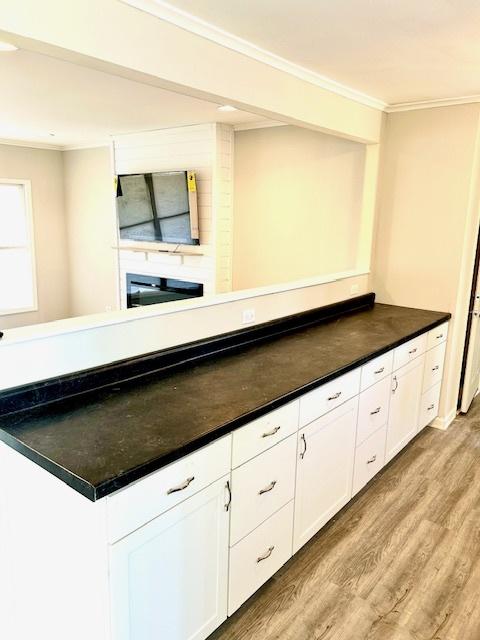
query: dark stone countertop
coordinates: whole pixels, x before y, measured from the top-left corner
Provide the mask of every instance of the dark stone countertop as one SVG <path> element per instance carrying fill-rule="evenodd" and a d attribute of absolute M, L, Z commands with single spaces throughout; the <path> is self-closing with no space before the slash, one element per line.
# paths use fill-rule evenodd
<path fill-rule="evenodd" d="M 151 374 L 119 384 L 0 417 L 0 439 L 62 480 L 91 500 L 99 499 L 193 451 L 249 421 L 358 366 L 415 336 L 448 320 L 451 314 L 378 304 L 368 309 L 349 313 L 337 318 L 247 347 L 234 354 L 218 356 L 173 373 Z"/>

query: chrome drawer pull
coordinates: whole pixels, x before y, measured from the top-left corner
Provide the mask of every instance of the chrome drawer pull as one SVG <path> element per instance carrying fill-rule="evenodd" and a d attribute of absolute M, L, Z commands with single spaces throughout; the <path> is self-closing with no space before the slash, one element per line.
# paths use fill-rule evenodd
<path fill-rule="evenodd" d="M 226 512 L 228 512 L 232 501 L 232 494 L 231 490 L 230 481 L 227 481 L 225 487 L 225 488 L 228 492 L 228 498 L 227 502 L 224 506 Z"/>
<path fill-rule="evenodd" d="M 370 415 L 374 415 L 379 413 L 381 411 L 381 407 L 377 407 L 376 409 L 370 412 Z"/>
<path fill-rule="evenodd" d="M 263 438 L 275 435 L 281 428 L 280 426 L 276 426 L 270 431 L 266 432 L 262 434 L 262 438 Z"/>
<path fill-rule="evenodd" d="M 394 381 L 396 386 L 392 389 L 392 394 L 395 394 L 396 390 L 397 390 L 399 385 L 398 381 L 397 376 L 393 376 L 393 381 Z"/>
<path fill-rule="evenodd" d="M 433 372 L 439 369 L 439 365 L 437 365 L 432 368 L 432 372 Z"/>
<path fill-rule="evenodd" d="M 262 489 L 258 492 L 258 495 L 262 495 L 271 491 L 272 491 L 277 483 L 277 482 L 278 481 L 274 480 L 266 487 Z"/>
<path fill-rule="evenodd" d="M 376 375 L 384 372 L 385 368 L 386 367 L 381 367 L 381 368 L 375 371 L 374 370 L 374 374 L 376 374 Z"/>
<path fill-rule="evenodd" d="M 413 354 L 417 352 L 417 348 L 415 348 L 413 349 L 408 352 L 409 354 Z"/>
<path fill-rule="evenodd" d="M 195 477 L 193 476 L 184 481 L 182 484 L 175 487 L 171 488 L 167 491 L 167 495 L 168 495 L 184 490 L 189 487 L 190 484 L 194 481 Z"/>
<path fill-rule="evenodd" d="M 303 452 L 300 453 L 300 458 L 303 460 L 307 450 L 307 444 L 306 439 L 304 434 L 301 435 L 301 440 L 303 443 L 304 447 Z"/>
<path fill-rule="evenodd" d="M 337 399 L 341 396 L 342 392 L 340 391 L 334 394 L 334 395 L 327 398 L 328 401 L 336 400 Z"/>
<path fill-rule="evenodd" d="M 435 405 L 433 404 L 431 404 L 431 405 L 427 407 L 428 412 L 429 411 L 434 409 Z"/>
<path fill-rule="evenodd" d="M 443 338 L 444 333 L 443 335 L 443 333 L 438 335 L 437 334 L 436 339 L 440 339 Z"/>
<path fill-rule="evenodd" d="M 367 464 L 370 464 L 376 461 L 377 457 L 376 455 L 377 454 L 373 455 L 373 457 L 367 460 Z"/>
<path fill-rule="evenodd" d="M 276 546 L 271 546 L 266 553 L 262 555 L 257 558 L 257 563 L 259 563 L 269 558 L 271 555 L 275 547 Z"/>

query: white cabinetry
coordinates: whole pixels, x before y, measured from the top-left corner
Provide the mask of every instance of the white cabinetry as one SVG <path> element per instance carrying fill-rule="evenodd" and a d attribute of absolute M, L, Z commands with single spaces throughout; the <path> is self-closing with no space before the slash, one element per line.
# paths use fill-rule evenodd
<path fill-rule="evenodd" d="M 392 377 L 392 384 L 387 435 L 386 454 L 386 462 L 390 461 L 413 437 L 417 432 L 420 399 L 422 392 L 422 382 L 425 356 L 421 355 L 395 371 Z"/>
<path fill-rule="evenodd" d="M 110 557 L 110 572 L 112 597 L 113 640 L 203 640 L 227 618 L 227 584 L 229 515 L 225 507 L 229 500 L 227 477 L 217 481 L 111 546 Z"/>
<path fill-rule="evenodd" d="M 294 539 L 293 548 L 295 552 L 313 536 L 351 497 L 353 465 L 358 398 L 354 398 L 313 422 L 299 431 L 299 442 L 295 504 Z"/>

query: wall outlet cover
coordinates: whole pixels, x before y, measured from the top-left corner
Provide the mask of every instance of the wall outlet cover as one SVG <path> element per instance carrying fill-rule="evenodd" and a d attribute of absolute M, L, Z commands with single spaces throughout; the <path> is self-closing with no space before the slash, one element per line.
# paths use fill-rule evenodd
<path fill-rule="evenodd" d="M 255 310 L 253 309 L 246 309 L 242 311 L 242 324 L 249 324 L 255 322 Z"/>

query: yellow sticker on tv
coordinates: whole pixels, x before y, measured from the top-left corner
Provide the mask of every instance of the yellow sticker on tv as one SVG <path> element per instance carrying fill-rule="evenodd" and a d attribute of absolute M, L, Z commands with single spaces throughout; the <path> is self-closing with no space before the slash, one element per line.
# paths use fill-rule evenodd
<path fill-rule="evenodd" d="M 191 171 L 187 172 L 187 176 L 188 188 L 189 192 L 195 192 L 197 191 L 196 182 L 195 172 L 189 172 Z"/>

